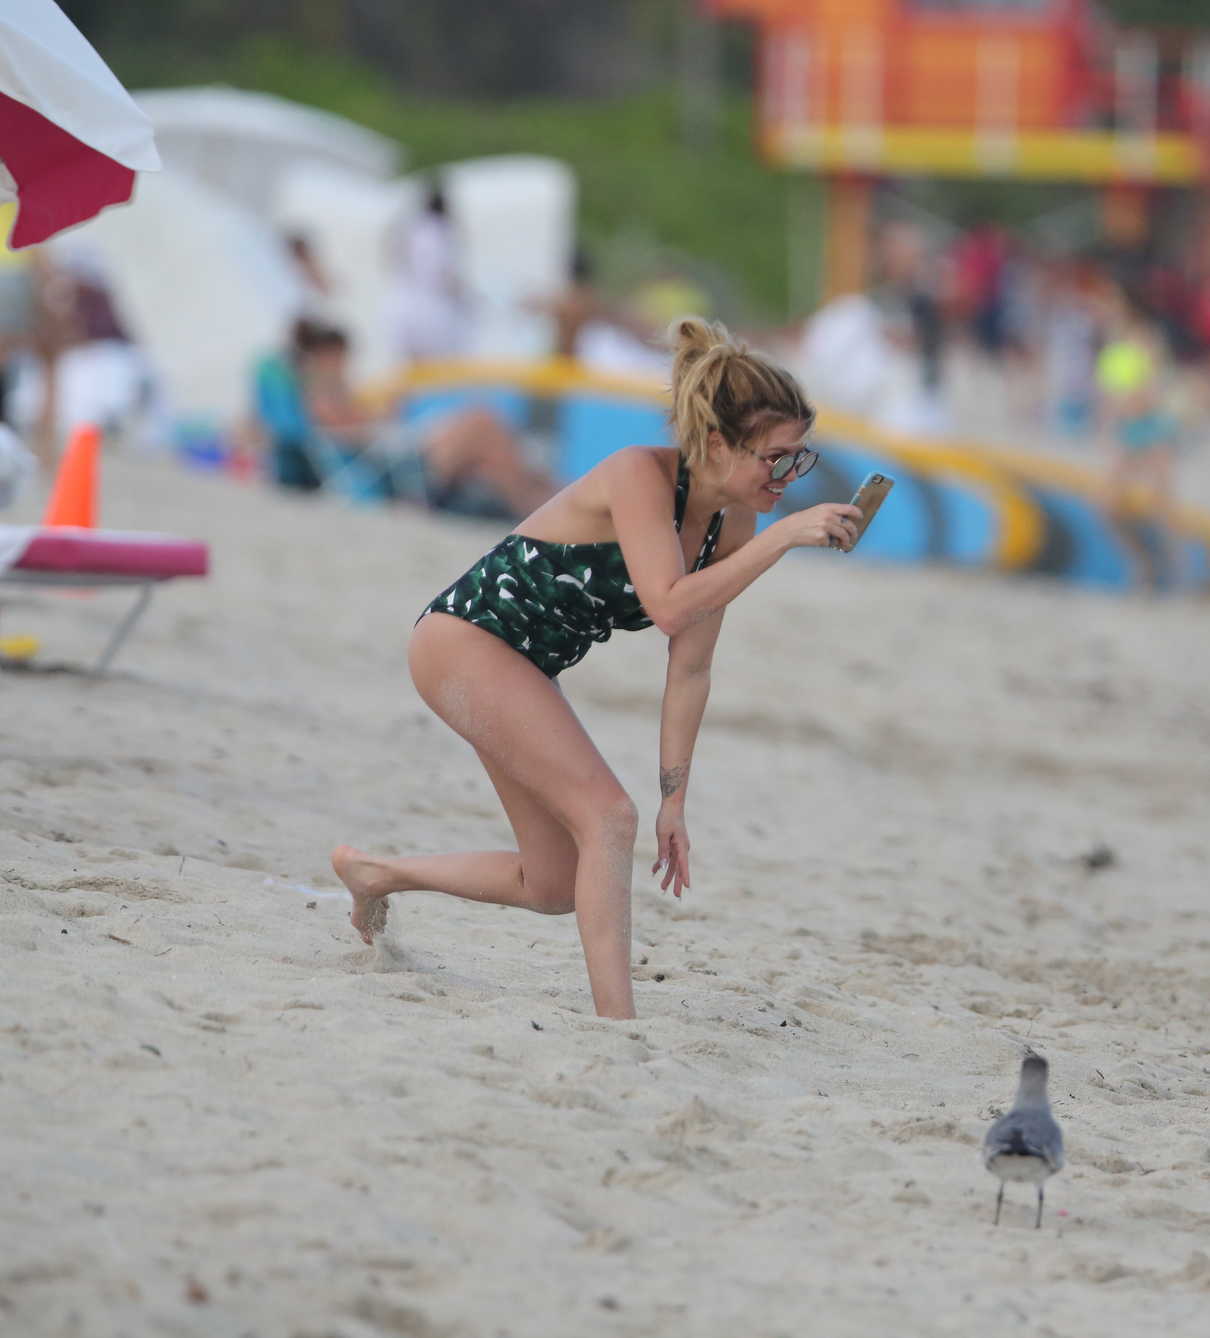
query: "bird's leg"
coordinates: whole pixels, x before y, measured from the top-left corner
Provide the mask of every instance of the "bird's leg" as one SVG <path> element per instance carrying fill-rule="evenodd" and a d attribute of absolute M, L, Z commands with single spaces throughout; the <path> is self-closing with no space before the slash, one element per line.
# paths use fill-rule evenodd
<path fill-rule="evenodd" d="M 1001 1181 L 997 1197 L 995 1215 L 993 1225 L 998 1226 L 1000 1216 L 1002 1201 L 1004 1193 L 1004 1182 Z"/>
<path fill-rule="evenodd" d="M 1043 1184 L 1039 1184 L 1037 1191 L 1038 1204 L 1035 1225 L 1035 1229 L 1040 1228 L 1043 1210 L 1044 1192 Z"/>

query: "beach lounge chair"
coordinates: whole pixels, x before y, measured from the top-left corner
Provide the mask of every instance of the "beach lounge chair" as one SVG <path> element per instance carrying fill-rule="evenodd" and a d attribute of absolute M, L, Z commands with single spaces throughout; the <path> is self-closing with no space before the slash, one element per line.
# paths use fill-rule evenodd
<path fill-rule="evenodd" d="M 111 634 L 91 672 L 101 674 L 106 671 L 144 613 L 156 586 L 174 578 L 208 574 L 208 548 L 204 543 L 153 533 L 84 529 L 65 526 L 39 527 L 0 526 L 0 591 L 4 586 L 73 589 L 108 586 L 129 586 L 137 591 L 136 599 Z"/>

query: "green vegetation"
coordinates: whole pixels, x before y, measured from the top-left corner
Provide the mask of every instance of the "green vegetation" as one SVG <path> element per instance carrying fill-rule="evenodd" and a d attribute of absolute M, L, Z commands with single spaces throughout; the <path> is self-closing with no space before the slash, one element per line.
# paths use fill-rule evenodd
<path fill-rule="evenodd" d="M 1108 0 L 1106 7 L 1110 16 L 1120 25 L 1185 30 L 1210 28 L 1210 3 L 1206 0 Z"/>

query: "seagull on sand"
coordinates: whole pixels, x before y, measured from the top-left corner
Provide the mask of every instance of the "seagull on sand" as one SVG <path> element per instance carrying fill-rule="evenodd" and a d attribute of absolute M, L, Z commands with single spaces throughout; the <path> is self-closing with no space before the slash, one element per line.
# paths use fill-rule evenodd
<path fill-rule="evenodd" d="M 1037 1213 L 1035 1229 L 1041 1226 L 1045 1181 L 1064 1166 L 1062 1131 L 1051 1112 L 1047 1094 L 1048 1062 L 1041 1056 L 1030 1051 L 1022 1062 L 1018 1088 L 1012 1108 L 991 1125 L 983 1141 L 983 1157 L 986 1168 L 1000 1179 L 994 1223 L 998 1225 L 1006 1181 L 1027 1182 L 1037 1185 Z"/>

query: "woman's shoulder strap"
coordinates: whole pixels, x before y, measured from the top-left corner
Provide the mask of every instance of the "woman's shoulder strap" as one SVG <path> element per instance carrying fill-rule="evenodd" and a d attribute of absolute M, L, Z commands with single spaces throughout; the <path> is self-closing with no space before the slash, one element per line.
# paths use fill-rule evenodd
<path fill-rule="evenodd" d="M 678 532 L 681 530 L 688 500 L 690 484 L 690 476 L 687 464 L 683 456 L 678 454 L 677 474 L 675 488 L 675 527 Z"/>

